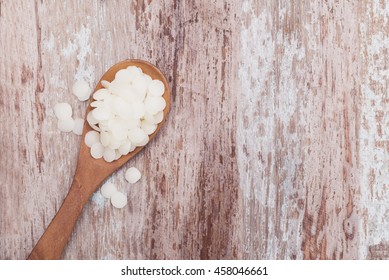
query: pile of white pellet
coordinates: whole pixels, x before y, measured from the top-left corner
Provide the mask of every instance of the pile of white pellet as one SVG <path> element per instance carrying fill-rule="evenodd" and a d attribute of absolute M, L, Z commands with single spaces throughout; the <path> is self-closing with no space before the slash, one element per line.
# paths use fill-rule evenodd
<path fill-rule="evenodd" d="M 87 121 L 93 130 L 85 134 L 84 142 L 90 149 L 91 156 L 97 160 L 102 158 L 107 162 L 111 162 L 133 151 L 137 147 L 146 145 L 149 141 L 149 136 L 156 131 L 157 126 L 163 119 L 163 111 L 166 106 L 166 101 L 162 96 L 165 90 L 164 84 L 159 80 L 154 80 L 138 67 L 130 66 L 125 69 L 119 70 L 116 74 L 113 82 L 101 81 L 103 88 L 98 90 L 93 94 L 92 109 L 87 116 Z M 77 135 L 82 135 L 84 121 L 81 117 L 73 119 L 71 106 L 67 103 L 57 103 L 54 108 L 55 115 L 58 119 L 57 128 L 63 132 L 73 132 Z M 112 183 L 105 183 L 100 190 L 103 196 L 110 199 L 112 205 L 117 208 L 123 208 L 127 203 L 127 196 L 118 190 Z M 73 94 L 81 101 L 85 101 L 90 98 L 92 91 L 87 82 L 80 80 L 73 85 Z M 132 184 L 136 183 L 141 177 L 140 171 L 133 166 L 125 172 L 125 179 Z"/>
<path fill-rule="evenodd" d="M 92 110 L 88 113 L 87 118 L 88 123 L 94 130 L 87 133 L 85 140 L 86 145 L 91 148 L 90 151 L 92 157 L 96 159 L 103 158 L 106 162 L 111 162 L 132 151 L 137 147 L 146 145 L 149 141 L 149 136 L 156 130 L 157 126 L 163 119 L 163 111 L 166 106 L 166 101 L 162 96 L 165 90 L 164 84 L 159 80 L 154 80 L 148 75 L 142 72 L 140 68 L 131 66 L 126 69 L 119 70 L 116 74 L 115 78 L 112 82 L 102 81 L 103 88 L 96 91 L 93 95 L 94 100 L 91 104 Z"/>

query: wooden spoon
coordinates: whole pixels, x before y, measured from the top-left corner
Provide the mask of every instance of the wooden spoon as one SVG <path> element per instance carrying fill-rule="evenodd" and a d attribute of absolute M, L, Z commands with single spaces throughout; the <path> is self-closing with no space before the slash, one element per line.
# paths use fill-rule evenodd
<path fill-rule="evenodd" d="M 29 260 L 54 259 L 59 259 L 72 232 L 76 222 L 89 198 L 94 193 L 104 180 L 142 150 L 144 147 L 138 147 L 132 152 L 110 163 L 106 162 L 102 158 L 97 160 L 91 157 L 90 150 L 86 145 L 84 141 L 85 134 L 92 129 L 86 121 L 83 128 L 81 144 L 77 166 L 73 181 L 70 189 L 62 205 L 52 221 L 33 249 L 28 258 Z M 153 79 L 159 79 L 165 84 L 165 90 L 163 96 L 166 101 L 166 105 L 163 121 L 157 127 L 156 131 L 150 135 L 150 141 L 160 129 L 165 120 L 170 107 L 170 95 L 167 81 L 161 72 L 153 65 L 145 61 L 139 60 L 125 60 L 114 65 L 103 75 L 96 87 L 95 91 L 102 88 L 101 81 L 104 80 L 111 81 L 114 79 L 116 72 L 129 66 L 136 66 L 141 68 L 143 72 L 147 74 Z M 90 104 L 86 111 L 85 118 L 91 109 Z"/>

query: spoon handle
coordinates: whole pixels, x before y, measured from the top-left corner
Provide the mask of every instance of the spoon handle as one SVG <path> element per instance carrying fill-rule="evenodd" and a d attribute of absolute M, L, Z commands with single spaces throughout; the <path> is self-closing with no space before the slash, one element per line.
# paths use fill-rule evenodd
<path fill-rule="evenodd" d="M 75 175 L 70 189 L 64 201 L 59 210 L 44 233 L 39 240 L 28 257 L 28 260 L 37 260 L 60 259 L 62 253 L 74 228 L 76 222 L 83 208 L 89 197 L 87 197 L 83 191 L 81 184 L 77 177 Z"/>

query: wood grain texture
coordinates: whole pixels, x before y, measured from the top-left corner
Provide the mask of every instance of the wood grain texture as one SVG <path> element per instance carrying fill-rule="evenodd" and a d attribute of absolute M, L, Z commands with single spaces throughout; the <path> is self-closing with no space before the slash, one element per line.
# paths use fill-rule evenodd
<path fill-rule="evenodd" d="M 97 191 L 86 205 L 63 256 L 67 259 L 382 259 L 389 259 L 389 128 L 387 83 L 389 64 L 389 2 L 380 0 L 354 1 L 227 1 L 15 1 L 1 0 L 0 5 L 0 179 L 0 259 L 25 259 L 52 219 L 67 193 L 76 165 L 81 137 L 58 132 L 52 108 L 59 101 L 70 102 L 76 117 L 82 117 L 86 106 L 73 98 L 70 89 L 75 80 L 83 78 L 93 86 L 110 66 L 126 58 L 140 58 L 156 64 L 168 79 L 172 94 L 172 106 L 167 123 L 146 149 L 109 179 L 128 195 L 129 202 L 125 210 L 114 209 Z M 124 179 L 125 167 L 137 166 L 144 176 L 138 184 L 128 185 Z"/>

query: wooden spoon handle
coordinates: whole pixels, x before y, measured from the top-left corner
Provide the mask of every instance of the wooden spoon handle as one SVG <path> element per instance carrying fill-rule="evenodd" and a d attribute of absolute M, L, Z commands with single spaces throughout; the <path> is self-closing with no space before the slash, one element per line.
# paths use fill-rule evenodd
<path fill-rule="evenodd" d="M 33 249 L 28 258 L 28 260 L 36 260 L 59 259 L 72 232 L 76 222 L 83 208 L 89 197 L 86 197 L 82 190 L 82 186 L 76 176 L 73 180 L 72 185 L 62 205 L 50 224 Z"/>

